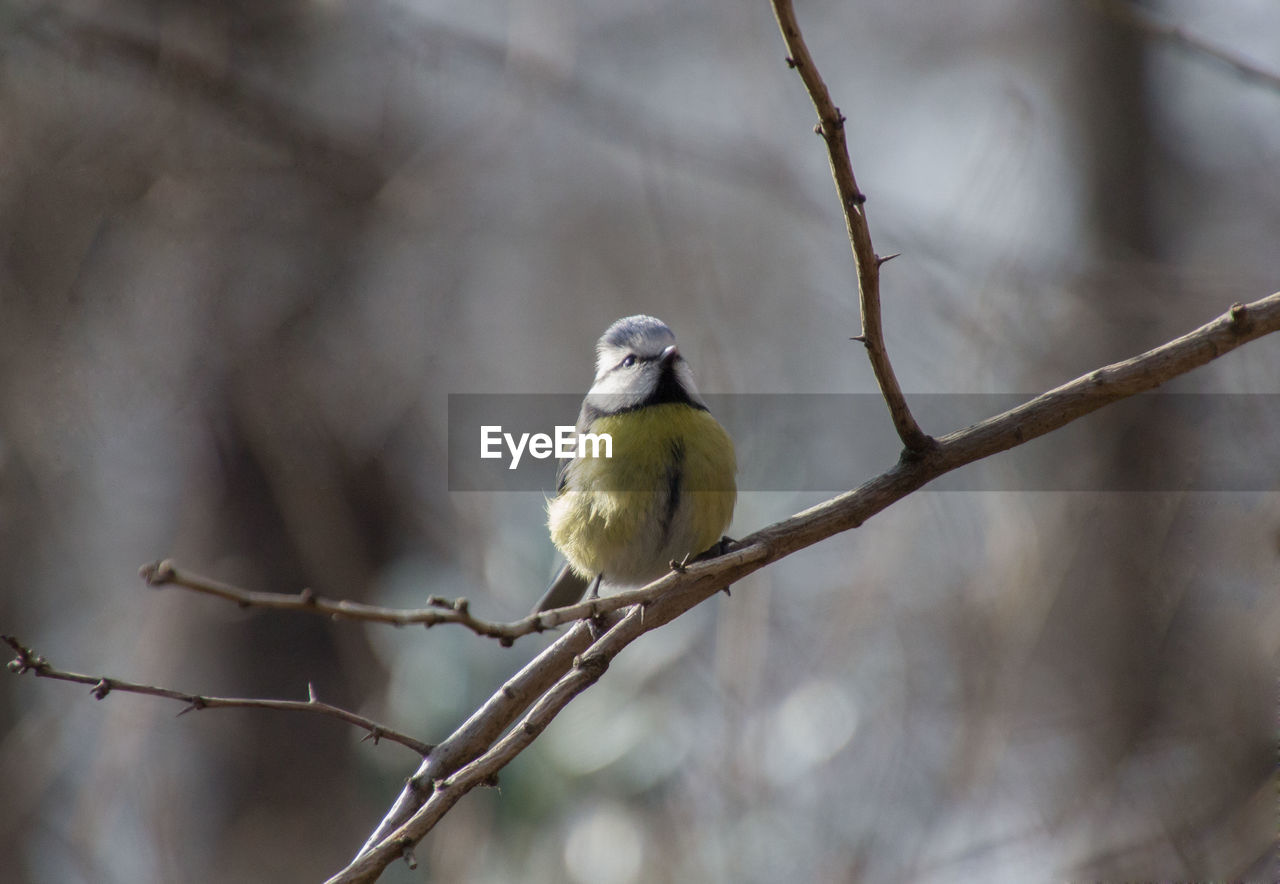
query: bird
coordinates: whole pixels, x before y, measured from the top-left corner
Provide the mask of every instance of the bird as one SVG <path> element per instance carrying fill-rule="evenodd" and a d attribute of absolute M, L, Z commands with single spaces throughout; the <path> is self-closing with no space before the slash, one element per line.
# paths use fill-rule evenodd
<path fill-rule="evenodd" d="M 736 457 L 732 439 L 708 409 L 695 384 L 691 370 L 666 322 L 642 313 L 616 320 L 598 340 L 595 381 L 584 398 L 575 428 L 578 434 L 608 434 L 612 441 L 611 457 L 592 456 L 580 445 L 577 456 L 560 463 L 556 495 L 548 502 L 548 524 L 552 541 L 566 560 L 533 611 L 537 613 L 579 602 L 588 591 L 594 599 L 602 582 L 619 587 L 643 586 L 720 543 L 731 520 L 736 500 Z"/>

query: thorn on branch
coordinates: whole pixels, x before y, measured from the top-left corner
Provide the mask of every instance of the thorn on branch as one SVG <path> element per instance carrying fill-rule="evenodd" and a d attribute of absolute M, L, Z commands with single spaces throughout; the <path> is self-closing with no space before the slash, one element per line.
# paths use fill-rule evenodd
<path fill-rule="evenodd" d="M 410 870 L 416 870 L 417 866 L 417 862 L 414 850 L 414 845 L 411 839 L 406 838 L 402 838 L 400 843 L 402 848 L 400 856 Z"/>
<path fill-rule="evenodd" d="M 901 253 L 893 253 L 883 256 L 877 256 L 876 261 L 878 267 L 887 263 L 895 258 L 900 256 Z"/>
<path fill-rule="evenodd" d="M 865 345 L 869 342 L 865 334 L 859 334 L 854 336 L 850 337 L 849 341 L 859 342 Z"/>
<path fill-rule="evenodd" d="M 298 598 L 301 604 L 309 606 L 315 606 L 318 597 L 313 588 L 309 587 L 304 587 L 298 594 Z"/>

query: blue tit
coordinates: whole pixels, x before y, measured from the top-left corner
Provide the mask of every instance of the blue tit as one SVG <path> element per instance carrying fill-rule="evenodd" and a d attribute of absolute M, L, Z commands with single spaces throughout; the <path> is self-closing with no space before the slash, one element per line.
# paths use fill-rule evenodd
<path fill-rule="evenodd" d="M 596 378 L 581 407 L 576 426 L 577 433 L 608 434 L 612 440 L 612 457 L 580 455 L 561 464 L 557 494 L 548 504 L 550 537 L 567 561 L 535 608 L 536 612 L 579 602 L 590 584 L 593 597 L 602 582 L 621 587 L 642 586 L 664 575 L 674 562 L 686 561 L 716 545 L 731 521 L 736 498 L 736 462 L 733 441 L 712 415 L 696 389 L 690 367 L 678 350 L 672 329 L 653 316 L 637 315 L 617 320 L 597 342 Z"/>

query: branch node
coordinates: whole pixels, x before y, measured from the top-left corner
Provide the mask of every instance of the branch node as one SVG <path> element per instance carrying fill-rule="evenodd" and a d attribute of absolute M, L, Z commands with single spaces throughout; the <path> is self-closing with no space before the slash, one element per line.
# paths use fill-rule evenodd
<path fill-rule="evenodd" d="M 1230 328 L 1237 333 L 1243 333 L 1248 331 L 1252 324 L 1247 308 L 1244 304 L 1237 302 L 1232 304 L 1228 311 Z"/>
<path fill-rule="evenodd" d="M 801 63 L 795 58 L 791 56 L 787 56 L 785 59 L 787 66 L 791 69 L 795 69 L 799 67 Z"/>
<path fill-rule="evenodd" d="M 452 604 L 452 609 L 463 615 L 469 614 L 469 600 L 465 597 L 458 597 Z"/>
<path fill-rule="evenodd" d="M 598 679 L 609 668 L 609 661 L 606 655 L 599 653 L 588 653 L 574 658 L 573 664 L 575 669 L 589 673 L 594 678 Z"/>
<path fill-rule="evenodd" d="M 103 677 L 92 687 L 91 692 L 92 696 L 98 700 L 104 699 L 112 691 L 112 685 L 109 679 Z"/>
<path fill-rule="evenodd" d="M 311 606 L 315 605 L 318 597 L 313 588 L 309 587 L 304 587 L 298 594 L 299 602 L 304 605 Z"/>
<path fill-rule="evenodd" d="M 14 635 L 3 635 L 3 641 L 11 647 L 17 655 L 8 665 L 8 669 L 17 674 L 23 674 L 28 671 L 34 671 L 40 675 L 49 665 L 44 658 L 34 654 L 31 650 L 20 643 Z"/>
<path fill-rule="evenodd" d="M 173 581 L 176 573 L 172 560 L 167 559 L 144 564 L 139 570 L 140 577 L 151 587 L 159 587 Z"/>

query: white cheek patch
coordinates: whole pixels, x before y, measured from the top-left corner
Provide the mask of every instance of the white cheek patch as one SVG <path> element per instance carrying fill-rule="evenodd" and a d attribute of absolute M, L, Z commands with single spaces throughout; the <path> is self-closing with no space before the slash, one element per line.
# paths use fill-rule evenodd
<path fill-rule="evenodd" d="M 597 380 L 587 395 L 587 402 L 598 410 L 608 413 L 639 405 L 643 402 L 648 393 L 645 385 L 641 384 L 639 390 L 635 386 L 640 379 L 638 373 L 624 370 L 609 372 Z"/>

